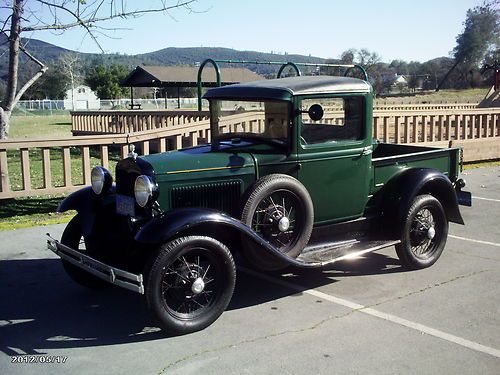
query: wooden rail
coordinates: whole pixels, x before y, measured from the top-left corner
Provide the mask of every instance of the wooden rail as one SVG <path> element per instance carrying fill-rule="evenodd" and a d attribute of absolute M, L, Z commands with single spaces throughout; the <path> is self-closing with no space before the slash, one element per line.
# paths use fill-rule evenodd
<path fill-rule="evenodd" d="M 75 111 L 71 112 L 72 126 L 73 135 L 117 134 L 125 134 L 145 131 L 150 130 L 164 129 L 173 126 L 191 124 L 198 121 L 207 120 L 209 117 L 209 111 L 187 111 L 183 110 L 179 111 L 152 110 L 148 111 L 142 110 L 138 110 L 118 111 L 111 110 L 107 111 Z"/>
<path fill-rule="evenodd" d="M 119 134 L 127 134 L 149 130 L 164 129 L 173 126 L 189 124 L 194 122 L 209 119 L 209 111 L 168 110 L 135 110 L 119 111 L 110 110 L 106 111 L 71 111 L 72 128 L 73 135 Z M 409 111 L 414 112 L 419 111 L 455 111 L 472 110 L 476 108 L 477 104 L 466 103 L 462 104 L 405 104 L 375 105 L 374 111 L 388 112 L 401 111 L 405 112 Z"/>
<path fill-rule="evenodd" d="M 126 134 L 112 134 L 88 136 L 79 136 L 63 139 L 31 139 L 0 141 L 0 199 L 36 195 L 66 193 L 90 184 L 90 172 L 93 165 L 100 164 L 107 168 L 118 159 L 128 155 L 128 145 L 134 143 L 141 154 L 146 155 L 150 153 L 174 150 L 210 141 L 209 121 L 206 117 L 206 112 L 199 115 L 200 120 L 195 121 L 196 114 L 192 113 L 191 121 L 173 123 L 161 128 L 147 128 Z M 393 143 L 406 143 L 453 142 L 462 146 L 469 142 L 475 144 L 473 153 L 481 151 L 480 140 L 488 141 L 489 157 L 497 150 L 495 158 L 500 158 L 500 109 L 489 109 L 477 109 L 429 111 L 425 110 L 409 113 L 403 112 L 375 111 L 373 121 L 373 136 L 384 142 Z M 263 118 L 250 111 L 225 117 L 223 125 L 227 130 L 262 129 Z M 325 121 L 333 123 L 338 120 L 339 114 L 335 112 L 325 112 Z M 481 160 L 481 155 L 466 155 L 465 161 Z M 35 170 L 41 170 L 41 176 L 35 176 Z M 61 177 L 56 178 L 57 166 Z M 38 163 L 38 168 L 31 168 Z"/>
<path fill-rule="evenodd" d="M 451 111 L 456 110 L 466 110 L 473 109 L 477 108 L 478 103 L 452 103 L 454 104 L 446 103 L 437 104 L 433 103 L 426 104 L 374 104 L 374 110 L 387 111 L 419 111 L 426 110 L 428 111 L 445 110 Z"/>

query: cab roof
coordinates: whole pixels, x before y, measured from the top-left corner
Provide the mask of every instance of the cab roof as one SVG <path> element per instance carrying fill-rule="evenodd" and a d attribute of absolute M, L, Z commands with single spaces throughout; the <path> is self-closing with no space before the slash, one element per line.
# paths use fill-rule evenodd
<path fill-rule="evenodd" d="M 361 93 L 368 93 L 372 91 L 371 86 L 368 82 L 360 79 L 348 77 L 320 76 L 300 76 L 298 77 L 292 77 L 257 81 L 220 87 L 208 90 L 203 97 L 205 99 L 259 99 L 282 100 L 291 100 L 293 96 L 300 95 L 335 93 L 348 93 L 352 92 Z"/>

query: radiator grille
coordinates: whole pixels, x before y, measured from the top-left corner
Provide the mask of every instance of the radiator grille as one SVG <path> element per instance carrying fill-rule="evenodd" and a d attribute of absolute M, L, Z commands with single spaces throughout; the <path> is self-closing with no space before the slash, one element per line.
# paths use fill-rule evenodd
<path fill-rule="evenodd" d="M 172 188 L 171 196 L 172 208 L 191 207 L 197 207 L 210 208 L 222 211 L 232 215 L 237 215 L 239 208 L 241 181 L 226 181 L 224 182 L 218 182 L 187 186 L 180 186 Z"/>

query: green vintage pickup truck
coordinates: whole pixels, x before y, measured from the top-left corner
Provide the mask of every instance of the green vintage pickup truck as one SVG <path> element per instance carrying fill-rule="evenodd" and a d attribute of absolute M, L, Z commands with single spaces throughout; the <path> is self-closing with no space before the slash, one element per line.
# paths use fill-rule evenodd
<path fill-rule="evenodd" d="M 60 204 L 59 211 L 73 209 L 79 212 L 68 225 L 60 242 L 49 237 L 49 248 L 59 255 L 69 276 L 82 285 L 95 288 L 111 283 L 144 294 L 147 304 L 163 329 L 177 333 L 187 333 L 202 329 L 215 321 L 228 305 L 234 289 L 236 273 L 234 256 L 259 270 L 277 270 L 287 267 L 322 267 L 353 256 L 393 246 L 403 266 L 415 269 L 431 266 L 442 253 L 447 237 L 449 221 L 464 224 L 458 204 L 471 205 L 471 194 L 461 190 L 465 184 L 459 177 L 461 149 L 443 149 L 381 143 L 372 139 L 373 88 L 366 82 L 357 78 L 313 76 L 276 79 L 210 89 L 203 97 L 209 101 L 211 118 L 211 143 L 181 150 L 138 157 L 133 148 L 128 157 L 117 164 L 114 184 L 110 172 L 99 166 L 92 170 L 92 185 L 69 196 Z"/>

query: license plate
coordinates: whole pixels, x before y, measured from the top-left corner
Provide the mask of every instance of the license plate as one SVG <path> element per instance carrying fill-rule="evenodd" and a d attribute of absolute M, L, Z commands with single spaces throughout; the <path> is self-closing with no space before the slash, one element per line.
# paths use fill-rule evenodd
<path fill-rule="evenodd" d="M 134 217 L 135 215 L 135 200 L 134 198 L 118 194 L 116 196 L 116 209 L 118 214 L 126 216 Z"/>

